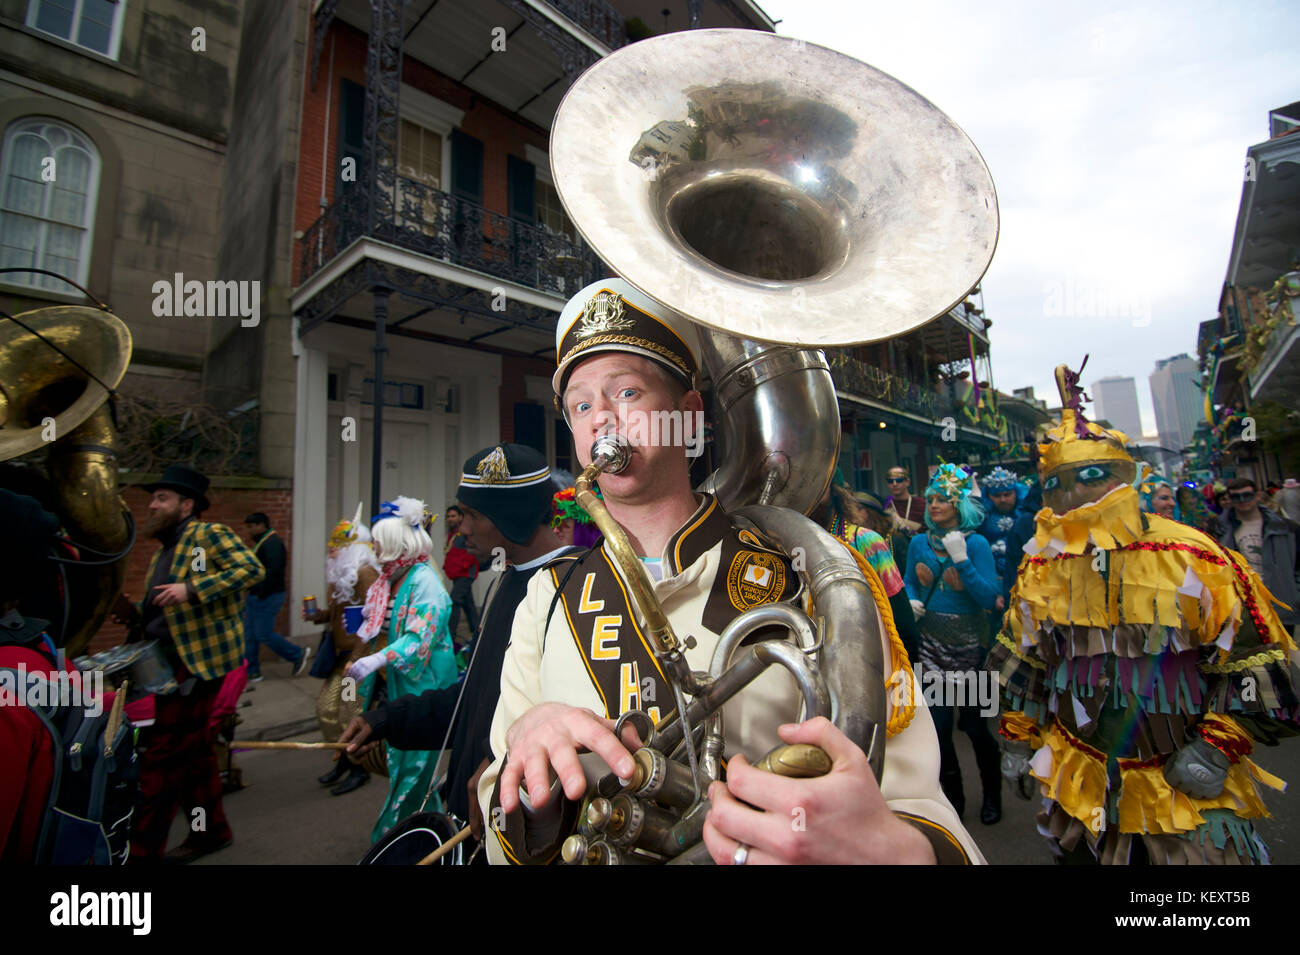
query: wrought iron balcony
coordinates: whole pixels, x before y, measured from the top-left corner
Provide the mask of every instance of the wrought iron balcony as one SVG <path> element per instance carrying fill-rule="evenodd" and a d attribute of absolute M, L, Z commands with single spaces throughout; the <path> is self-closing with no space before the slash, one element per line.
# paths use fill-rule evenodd
<path fill-rule="evenodd" d="M 297 283 L 301 284 L 363 235 L 447 262 L 561 296 L 570 295 L 609 271 L 581 240 L 554 233 L 542 226 L 521 222 L 412 179 L 398 176 L 394 180 L 394 202 L 377 204 L 392 212 L 372 222 L 362 189 L 346 189 L 302 235 Z"/>
<path fill-rule="evenodd" d="M 627 44 L 624 16 L 604 0 L 549 0 L 549 5 L 600 42 L 612 49 L 616 49 Z"/>
<path fill-rule="evenodd" d="M 922 385 L 885 371 L 872 364 L 858 360 L 841 351 L 830 350 L 827 355 L 833 379 L 840 390 L 931 419 L 938 418 L 939 400 L 938 394 Z"/>

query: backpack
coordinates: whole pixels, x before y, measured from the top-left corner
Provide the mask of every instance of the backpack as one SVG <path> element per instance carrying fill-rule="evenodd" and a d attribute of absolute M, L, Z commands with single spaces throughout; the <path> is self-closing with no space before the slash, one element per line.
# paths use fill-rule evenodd
<path fill-rule="evenodd" d="M 91 717 L 83 707 L 57 701 L 57 684 L 50 689 L 48 707 L 27 707 L 35 714 L 52 737 L 54 762 L 50 793 L 42 819 L 35 863 L 54 865 L 109 865 L 126 863 L 130 847 L 130 825 L 138 788 L 138 769 L 134 727 L 123 714 L 113 740 L 105 740 L 110 711 L 106 709 Z M 27 671 L 26 678 L 48 681 L 46 674 Z M 14 673 L 16 680 L 22 671 L 0 667 Z"/>

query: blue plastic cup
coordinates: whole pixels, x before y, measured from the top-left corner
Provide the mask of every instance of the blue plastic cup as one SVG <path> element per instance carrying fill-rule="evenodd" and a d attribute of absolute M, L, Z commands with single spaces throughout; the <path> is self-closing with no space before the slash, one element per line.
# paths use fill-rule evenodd
<path fill-rule="evenodd" d="M 349 634 L 356 634 L 364 623 L 363 614 L 364 605 L 351 605 L 344 608 L 344 617 L 345 631 Z"/>

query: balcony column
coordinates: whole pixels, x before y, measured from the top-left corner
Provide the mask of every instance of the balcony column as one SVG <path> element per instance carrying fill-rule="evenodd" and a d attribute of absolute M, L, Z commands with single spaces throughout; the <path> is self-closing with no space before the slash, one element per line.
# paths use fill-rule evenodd
<path fill-rule="evenodd" d="M 395 209 L 397 156 L 399 129 L 399 100 L 403 54 L 403 21 L 405 0 L 370 0 L 371 14 L 366 73 L 364 138 L 366 167 L 364 173 L 367 231 L 369 235 L 391 239 L 396 221 Z"/>
<path fill-rule="evenodd" d="M 374 401 L 372 447 L 372 464 L 370 510 L 371 520 L 378 513 L 382 499 L 380 486 L 383 469 L 383 445 L 382 436 L 384 397 L 384 356 L 387 351 L 385 340 L 385 328 L 388 315 L 388 304 L 389 288 L 377 287 L 373 290 L 375 319 L 374 370 Z"/>
<path fill-rule="evenodd" d="M 318 76 L 320 60 L 325 37 L 335 17 L 338 4 L 338 0 L 324 0 L 313 15 L 311 68 L 311 90 L 315 89 Z"/>

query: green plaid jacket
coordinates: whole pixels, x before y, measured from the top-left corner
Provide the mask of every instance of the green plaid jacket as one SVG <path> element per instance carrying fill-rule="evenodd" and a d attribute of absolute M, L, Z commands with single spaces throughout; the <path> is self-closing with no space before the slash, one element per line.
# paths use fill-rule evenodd
<path fill-rule="evenodd" d="M 255 555 L 233 531 L 225 525 L 194 520 L 187 525 L 176 547 L 167 583 L 180 582 L 189 584 L 197 598 L 164 608 L 166 622 L 180 658 L 193 675 L 205 680 L 218 679 L 238 667 L 244 654 L 244 591 L 264 578 L 265 569 Z M 145 580 L 151 581 L 161 548 L 152 557 Z"/>

